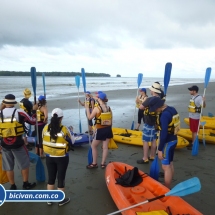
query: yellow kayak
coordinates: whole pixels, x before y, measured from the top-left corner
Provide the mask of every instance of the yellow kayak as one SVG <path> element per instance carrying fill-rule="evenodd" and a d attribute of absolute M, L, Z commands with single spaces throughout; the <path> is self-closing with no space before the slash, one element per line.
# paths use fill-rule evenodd
<path fill-rule="evenodd" d="M 112 128 L 113 133 L 113 137 L 114 141 L 121 143 L 130 144 L 132 145 L 143 146 L 142 135 L 142 131 L 128 130 L 130 129 L 120 128 Z M 178 142 L 176 148 L 182 148 L 186 147 L 189 143 L 187 140 L 180 136 L 177 136 L 178 140 Z M 151 145 L 151 143 L 148 144 Z"/>
<path fill-rule="evenodd" d="M 201 122 L 206 122 L 204 126 L 204 128 L 211 129 L 215 129 L 215 117 L 202 116 L 201 118 Z M 188 125 L 189 125 L 189 118 L 184 118 L 184 122 Z M 200 125 L 200 128 L 202 128 L 202 125 Z"/>
<path fill-rule="evenodd" d="M 203 133 L 203 129 L 200 129 L 198 134 L 198 138 L 200 142 L 202 142 L 204 137 L 206 143 L 208 143 L 215 144 L 215 131 L 211 129 L 204 129 L 204 135 Z M 178 135 L 179 135 L 189 140 L 192 140 L 192 134 L 190 130 L 191 129 L 180 129 L 179 133 L 178 131 Z"/>

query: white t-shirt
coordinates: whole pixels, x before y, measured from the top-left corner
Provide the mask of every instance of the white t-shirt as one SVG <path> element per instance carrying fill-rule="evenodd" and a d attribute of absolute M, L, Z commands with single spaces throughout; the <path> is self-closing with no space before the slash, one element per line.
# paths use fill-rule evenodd
<path fill-rule="evenodd" d="M 202 100 L 203 102 L 202 96 L 198 95 L 195 95 L 194 97 L 193 95 L 191 99 L 193 99 L 196 106 L 199 107 L 202 105 Z M 200 113 L 190 113 L 189 111 L 189 118 L 195 119 L 199 119 L 200 117 Z"/>

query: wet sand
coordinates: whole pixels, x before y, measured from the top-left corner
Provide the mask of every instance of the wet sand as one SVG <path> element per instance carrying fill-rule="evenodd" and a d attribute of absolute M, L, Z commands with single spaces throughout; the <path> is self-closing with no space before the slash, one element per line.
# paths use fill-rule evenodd
<path fill-rule="evenodd" d="M 27 214 L 37 215 L 40 214 L 50 214 L 99 215 L 104 215 L 118 210 L 112 199 L 106 186 L 104 175 L 105 170 L 100 168 L 91 170 L 86 169 L 87 161 L 87 156 L 89 144 L 74 148 L 75 152 L 70 152 L 70 161 L 66 178 L 66 196 L 71 197 L 71 202 L 63 207 L 58 207 L 56 203 L 50 207 L 45 203 L 4 203 L 0 208 L 0 215 Z M 191 156 L 191 152 L 185 148 L 176 150 L 174 159 L 175 173 L 172 187 L 185 180 L 195 176 L 199 177 L 202 187 L 200 192 L 182 198 L 205 215 L 210 215 L 214 214 L 215 170 L 214 166 L 215 160 L 215 145 L 206 143 L 206 148 L 200 142 L 199 155 L 195 157 Z M 134 101 L 136 94 L 136 90 L 120 90 L 118 91 L 108 91 L 107 94 L 109 100 L 108 104 L 111 106 L 114 116 L 113 126 L 116 127 L 130 128 L 133 120 L 134 110 Z M 107 162 L 112 161 L 117 161 L 124 162 L 137 167 L 143 171 L 149 173 L 150 164 L 146 165 L 137 164 L 136 160 L 142 158 L 142 147 L 118 144 L 118 149 L 109 151 Z M 54 107 L 63 108 L 65 116 L 63 120 L 65 125 L 73 125 L 75 132 L 78 132 L 79 114 L 77 100 L 74 94 L 67 97 L 48 101 L 49 115 Z M 192 85 L 180 85 L 176 86 L 169 86 L 167 94 L 167 104 L 176 108 L 180 114 L 181 120 L 181 127 L 187 127 L 183 121 L 183 118 L 188 116 L 187 109 L 190 97 L 187 88 Z M 213 91 L 215 88 L 215 83 L 209 83 L 206 93 L 206 108 L 202 110 L 205 116 L 210 112 L 215 114 L 214 108 L 215 106 L 215 97 Z M 87 131 L 87 123 L 83 106 L 80 110 L 81 122 L 83 131 Z M 22 189 L 22 180 L 20 172 L 16 166 L 15 174 L 16 183 L 19 189 Z M 29 182 L 35 181 L 35 165 L 31 164 Z M 38 183 L 36 189 L 46 189 L 46 182 Z M 197 84 L 200 88 L 199 93 L 202 95 L 204 84 Z M 98 165 L 101 160 L 101 150 L 99 146 L 99 150 Z M 8 183 L 3 185 L 7 190 L 10 186 Z M 137 110 L 135 116 L 135 123 L 137 120 Z M 43 162 L 45 166 L 45 160 Z"/>

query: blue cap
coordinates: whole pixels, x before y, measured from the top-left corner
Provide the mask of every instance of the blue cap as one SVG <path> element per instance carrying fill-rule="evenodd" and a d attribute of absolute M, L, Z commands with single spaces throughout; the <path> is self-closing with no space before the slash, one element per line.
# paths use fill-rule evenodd
<path fill-rule="evenodd" d="M 138 90 L 146 93 L 146 88 L 140 88 L 142 89 Z"/>
<path fill-rule="evenodd" d="M 46 98 L 46 97 L 42 95 L 41 94 L 38 98 L 39 101 L 47 99 Z"/>
<path fill-rule="evenodd" d="M 86 91 L 85 93 L 87 94 L 91 94 L 90 91 Z"/>
<path fill-rule="evenodd" d="M 154 96 L 152 97 L 151 98 L 149 102 L 149 110 L 150 112 L 154 112 L 159 108 L 163 106 L 165 102 L 166 101 L 160 98 L 161 97 Z"/>
<path fill-rule="evenodd" d="M 105 93 L 101 92 L 102 93 L 98 93 L 98 99 L 99 97 L 102 101 L 103 100 L 107 99 L 107 97 Z"/>

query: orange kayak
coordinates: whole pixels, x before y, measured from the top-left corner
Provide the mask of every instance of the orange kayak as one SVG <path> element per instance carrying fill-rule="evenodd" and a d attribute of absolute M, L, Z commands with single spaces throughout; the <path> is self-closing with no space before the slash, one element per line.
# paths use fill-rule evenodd
<path fill-rule="evenodd" d="M 124 187 L 116 183 L 115 179 L 120 177 L 115 170 L 122 174 L 124 173 L 126 166 L 127 170 L 135 168 L 134 167 L 124 163 L 118 162 L 111 162 L 106 166 L 105 176 L 106 184 L 111 195 L 115 203 L 119 210 L 123 209 L 147 200 L 167 193 L 170 190 L 157 181 L 153 179 L 149 176 L 144 177 L 142 182 L 138 185 L 133 187 Z M 157 214 L 158 215 L 166 214 L 166 215 L 170 214 L 175 215 L 182 214 L 197 215 L 202 215 L 202 213 L 197 210 L 181 198 L 176 196 L 166 196 L 166 197 L 152 201 L 148 203 L 140 205 L 139 206 L 122 212 L 123 215 Z M 141 175 L 145 173 L 139 170 L 139 172 Z"/>

